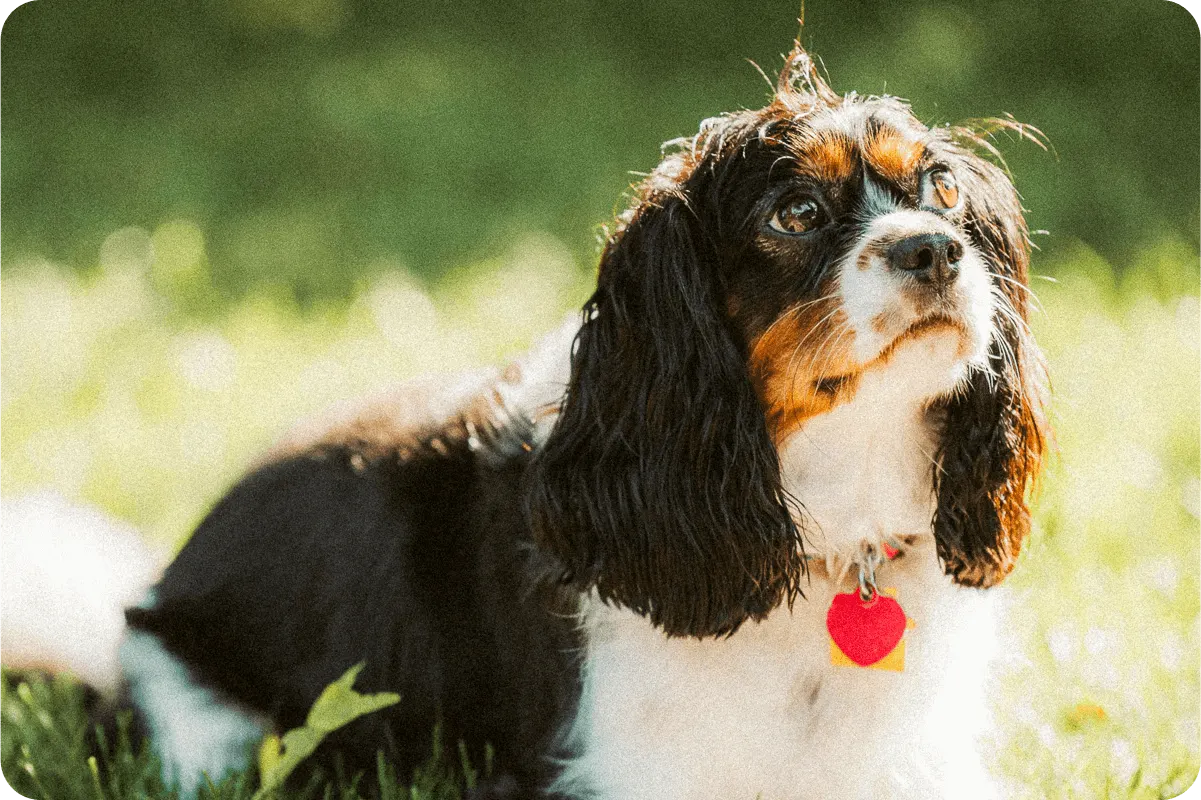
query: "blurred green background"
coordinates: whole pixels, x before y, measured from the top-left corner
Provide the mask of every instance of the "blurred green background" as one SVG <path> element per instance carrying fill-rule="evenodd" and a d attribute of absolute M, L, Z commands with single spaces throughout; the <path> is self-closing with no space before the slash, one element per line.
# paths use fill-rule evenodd
<path fill-rule="evenodd" d="M 105 237 L 117 228 L 185 218 L 204 232 L 213 283 L 225 299 L 267 282 L 305 298 L 346 297 L 357 279 L 401 265 L 425 279 L 435 279 L 469 260 L 494 255 L 523 230 L 551 233 L 585 264 L 593 258 L 595 225 L 609 216 L 632 171 L 652 167 L 661 141 L 694 131 L 701 117 L 763 101 L 766 87 L 747 59 L 774 73 L 797 30 L 798 0 L 733 4 L 688 0 L 544 1 L 202 0 L 198 2 L 39 0 L 15 10 L 3 31 L 3 202 L 6 268 L 32 253 L 87 270 Z M 1144 242 L 1166 234 L 1196 245 L 1198 206 L 1197 28 L 1184 9 L 1163 0 L 1052 3 L 1036 0 L 990 4 L 831 0 L 809 3 L 805 42 L 822 57 L 837 89 L 911 97 L 922 120 L 942 123 L 1008 112 L 1048 133 L 1057 158 L 1025 145 L 1004 148 L 1046 250 L 1080 239 L 1121 265 Z"/>
<path fill-rule="evenodd" d="M 6 499 L 45 488 L 134 522 L 167 554 L 255 455 L 299 419 L 415 375 L 491 364 L 517 353 L 583 301 L 592 282 L 598 225 L 610 218 L 634 172 L 653 168 L 662 141 L 695 131 L 700 118 L 765 102 L 768 89 L 748 59 L 773 74 L 796 33 L 799 3 L 629 2 L 392 3 L 348 0 L 209 0 L 205 2 L 38 0 L 16 9 L 0 34 L 0 224 L 0 493 Z M 929 124 L 1008 113 L 1045 131 L 1054 151 L 999 137 L 1036 233 L 1033 326 L 1051 365 L 1058 446 L 1038 495 L 1036 533 L 1009 587 L 992 765 L 1018 798 L 1172 797 L 1193 780 L 1198 762 L 1201 320 L 1198 303 L 1201 94 L 1198 28 L 1187 12 L 1167 0 L 967 3 L 808 0 L 804 41 L 823 61 L 836 90 L 905 96 Z M 5 697 L 5 770 L 20 773 L 21 760 L 18 699 Z M 50 755 L 40 769 L 75 769 Z"/>

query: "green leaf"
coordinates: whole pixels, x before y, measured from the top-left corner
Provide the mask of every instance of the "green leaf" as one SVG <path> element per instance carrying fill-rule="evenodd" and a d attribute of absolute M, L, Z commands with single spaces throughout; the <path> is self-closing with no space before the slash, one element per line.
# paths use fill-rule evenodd
<path fill-rule="evenodd" d="M 302 761 L 313 753 L 327 735 L 357 718 L 399 702 L 399 695 L 387 692 L 364 695 L 353 690 L 352 685 L 365 664 L 361 661 L 324 689 L 308 713 L 304 726 L 286 732 L 282 738 L 283 753 L 277 756 L 273 752 L 270 766 L 263 771 L 262 784 L 251 800 L 262 800 L 282 786 L 289 776 Z"/>

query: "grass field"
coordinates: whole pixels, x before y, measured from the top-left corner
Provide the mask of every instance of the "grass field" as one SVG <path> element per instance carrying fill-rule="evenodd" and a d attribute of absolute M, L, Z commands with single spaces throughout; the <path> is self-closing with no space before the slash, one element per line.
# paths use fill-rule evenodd
<path fill-rule="evenodd" d="M 178 222 L 148 232 L 129 228 L 108 238 L 96 270 L 82 278 L 36 263 L 7 270 L 2 285 L 0 492 L 8 499 L 45 486 L 129 520 L 168 553 L 257 452 L 298 418 L 416 374 L 497 362 L 554 325 L 587 294 L 588 277 L 553 238 L 531 237 L 494 261 L 470 265 L 429 287 L 396 276 L 361 285 L 353 302 L 305 308 L 263 293 L 226 307 L 212 301 L 204 243 L 197 229 Z M 1035 259 L 1040 273 L 1057 277 L 1033 283 L 1042 304 L 1032 323 L 1051 364 L 1057 449 L 1037 497 L 1037 531 L 1008 587 L 1005 660 L 999 666 L 991 763 L 1016 798 L 1162 798 L 1179 794 L 1198 774 L 1199 636 L 1199 353 L 1198 254 L 1192 246 L 1168 239 L 1144 251 L 1115 281 L 1112 268 L 1086 249 L 1059 248 L 1054 258 Z M 18 683 L 4 680 L 0 762 L 10 783 L 31 797 L 112 800 L 160 795 L 150 758 L 140 743 L 120 741 L 103 780 L 85 759 L 82 693 L 68 681 Z M 411 781 L 380 766 L 386 797 L 456 798 L 464 776 L 458 767 L 432 763 Z M 215 788 L 212 797 L 250 798 L 259 782 L 249 773 Z M 348 776 L 309 787 L 307 797 L 355 797 Z"/>

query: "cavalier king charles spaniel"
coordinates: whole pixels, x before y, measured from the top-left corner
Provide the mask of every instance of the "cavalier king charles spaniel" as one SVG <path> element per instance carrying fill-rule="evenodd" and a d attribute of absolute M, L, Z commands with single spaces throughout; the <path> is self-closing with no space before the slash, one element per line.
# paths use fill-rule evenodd
<path fill-rule="evenodd" d="M 428 758 L 435 724 L 478 765 L 490 747 L 496 768 L 476 797 L 636 800 L 831 800 L 988 797 L 993 790 L 978 753 L 990 636 L 990 592 L 1012 570 L 1031 525 L 1026 496 L 1045 447 L 1041 359 L 1027 325 L 1028 240 L 1017 193 L 989 156 L 985 128 L 926 127 L 898 98 L 836 94 L 799 45 L 789 57 L 770 105 L 705 119 L 696 135 L 673 142 L 606 234 L 595 291 L 578 320 L 502 371 L 410 387 L 324 429 L 306 429 L 282 443 L 214 508 L 141 604 L 129 610 L 121 658 L 128 697 L 183 794 L 246 763 L 262 734 L 299 726 L 323 687 L 361 660 L 358 690 L 399 692 L 400 703 L 361 718 L 329 737 L 316 759 L 373 772 L 378 750 L 406 772 Z"/>

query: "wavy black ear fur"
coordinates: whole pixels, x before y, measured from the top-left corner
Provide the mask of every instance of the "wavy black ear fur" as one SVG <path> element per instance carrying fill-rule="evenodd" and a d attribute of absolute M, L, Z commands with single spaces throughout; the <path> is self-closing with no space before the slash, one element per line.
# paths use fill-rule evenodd
<path fill-rule="evenodd" d="M 964 185 L 969 202 L 969 234 L 987 258 L 995 287 L 994 337 L 990 347 L 991 372 L 975 372 L 964 389 L 944 402 L 945 426 L 936 478 L 937 504 L 934 526 L 938 553 L 947 573 L 962 585 L 986 587 L 999 583 L 1013 568 L 1031 524 L 1026 495 L 1039 470 L 1048 432 L 1044 414 L 1045 376 L 1041 357 L 1027 327 L 1029 248 L 1024 220 L 1016 193 L 1002 170 L 974 155 L 968 155 Z"/>
<path fill-rule="evenodd" d="M 571 580 L 582 589 L 595 588 L 601 598 L 636 610 L 671 635 L 703 637 L 733 633 L 747 618 L 760 618 L 795 594 L 804 564 L 761 404 L 747 375 L 745 354 L 728 329 L 723 313 L 716 252 L 692 206 L 690 188 L 655 175 L 643 186 L 643 197 L 609 241 L 601 261 L 597 289 L 585 308 L 585 321 L 577 339 L 569 387 L 559 419 L 528 472 L 527 511 L 538 544 L 560 560 Z"/>

